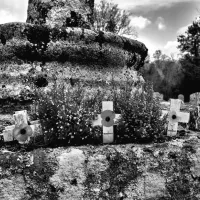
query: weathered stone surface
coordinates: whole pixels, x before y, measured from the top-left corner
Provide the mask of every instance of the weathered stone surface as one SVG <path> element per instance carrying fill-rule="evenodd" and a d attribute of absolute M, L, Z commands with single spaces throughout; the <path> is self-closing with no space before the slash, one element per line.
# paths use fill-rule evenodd
<path fill-rule="evenodd" d="M 153 173 L 148 173 L 144 176 L 139 178 L 138 181 L 137 189 L 134 193 L 133 191 L 133 196 L 136 196 L 140 198 L 141 199 L 145 199 L 146 197 L 151 198 L 157 198 L 162 197 L 165 191 L 165 179 L 161 176 L 159 174 Z"/>
<path fill-rule="evenodd" d="M 1 179 L 0 182 L 0 199 L 3 200 L 9 199 L 10 200 L 18 200 L 23 198 L 26 194 L 25 188 L 24 187 L 25 183 L 23 177 L 23 176 L 17 174 L 17 175 L 12 176 L 9 178 L 5 179 Z"/>
<path fill-rule="evenodd" d="M 58 190 L 62 188 L 63 189 L 62 193 L 59 194 L 59 200 L 72 199 L 78 199 L 82 196 L 84 195 L 84 188 L 83 184 L 85 180 L 84 167 L 83 167 L 85 159 L 85 157 L 82 150 L 76 149 L 72 149 L 71 151 L 65 150 L 64 150 L 58 158 L 59 163 L 59 167 L 55 174 L 50 178 L 50 183 Z"/>
<path fill-rule="evenodd" d="M 198 137 L 193 134 L 184 140 L 182 139 L 162 144 L 140 145 L 106 145 L 97 147 L 89 146 L 49 149 L 39 149 L 29 152 L 13 152 L 1 150 L 0 155 L 0 199 L 5 200 L 40 199 L 47 200 L 52 199 L 56 200 L 73 199 L 80 199 L 90 200 L 89 196 L 95 199 L 103 198 L 103 195 L 112 195 L 112 191 L 116 193 L 115 189 L 118 188 L 120 197 L 124 195 L 124 200 L 138 198 L 142 200 L 151 199 L 160 199 L 164 197 L 179 199 L 183 199 L 183 195 L 190 195 L 192 200 L 199 196 L 198 189 L 199 185 L 198 180 L 200 176 L 199 159 L 200 161 L 200 147 Z M 138 172 L 136 177 L 131 171 L 126 162 L 118 162 L 120 159 L 136 163 Z M 133 177 L 123 190 L 119 190 L 123 185 L 123 175 L 127 175 Z M 192 191 L 186 194 L 181 194 L 184 187 L 189 187 Z M 127 152 L 134 152 L 135 156 L 133 160 Z M 118 151 L 120 156 L 112 162 Z M 179 182 L 172 181 L 178 176 L 180 178 Z M 185 176 L 189 182 L 184 181 Z M 195 189 L 197 193 L 191 192 Z M 112 199 L 119 199 L 112 197 L 108 196 Z M 171 191 L 169 187 L 173 187 Z"/>
<path fill-rule="evenodd" d="M 68 27 L 81 27 L 90 29 L 93 23 L 94 0 L 29 0 L 27 18 L 27 22 L 29 23 L 40 24 L 47 24 L 51 26 L 52 27 L 56 26 L 63 27 L 63 26 Z"/>

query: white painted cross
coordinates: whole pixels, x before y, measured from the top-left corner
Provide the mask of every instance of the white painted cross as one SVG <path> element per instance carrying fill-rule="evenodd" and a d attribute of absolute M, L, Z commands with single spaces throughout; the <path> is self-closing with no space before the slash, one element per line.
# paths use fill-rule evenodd
<path fill-rule="evenodd" d="M 113 102 L 111 101 L 103 101 L 102 104 L 102 113 L 97 115 L 97 120 L 92 121 L 93 126 L 99 126 L 103 125 L 103 143 L 112 143 L 114 140 L 114 130 L 113 126 L 116 121 L 120 118 L 120 114 L 115 114 L 113 111 Z M 12 141 L 14 140 L 13 133 L 13 128 L 14 130 L 15 126 L 19 126 L 21 123 L 25 123 L 28 124 L 28 119 L 27 112 L 26 110 L 24 111 L 17 111 L 13 116 L 15 121 L 15 125 L 5 127 L 5 129 L 3 132 L 4 141 L 7 142 Z M 33 132 L 33 136 L 35 136 L 41 134 L 41 126 L 39 120 L 35 121 L 31 121 L 30 123 L 31 123 L 30 127 L 32 128 Z M 113 119 L 113 123 L 112 125 L 112 121 Z M 111 126 L 110 124 L 111 122 Z"/>
<path fill-rule="evenodd" d="M 116 121 L 120 118 L 121 115 L 119 114 L 115 114 L 113 111 L 113 102 L 111 101 L 103 101 L 102 104 L 102 113 L 100 114 L 98 114 L 97 120 L 92 121 L 92 125 L 95 126 L 103 126 L 103 143 L 112 143 L 114 140 L 114 128 L 113 126 Z M 114 122 L 114 123 L 112 123 L 112 119 Z"/>
<path fill-rule="evenodd" d="M 180 108 L 182 101 L 183 100 L 177 99 L 170 99 L 170 108 L 169 112 L 165 110 L 163 111 L 162 112 L 163 117 L 164 115 L 168 114 L 168 128 L 167 135 L 170 136 L 175 136 L 177 132 L 178 127 L 178 123 L 180 122 L 187 123 L 189 122 L 189 118 L 190 114 L 188 113 L 180 112 Z"/>
<path fill-rule="evenodd" d="M 23 111 L 16 111 L 14 115 L 13 116 L 15 123 L 15 125 L 13 125 L 5 127 L 5 131 L 4 129 L 2 136 L 3 134 L 4 142 L 9 142 L 15 140 L 14 136 L 13 135 L 13 131 L 15 127 L 19 127 L 21 123 L 22 124 L 27 124 L 28 126 L 28 118 L 27 111 L 25 110 L 21 110 Z M 41 126 L 39 122 L 39 120 L 35 120 L 37 121 L 33 121 L 29 122 L 31 123 L 30 127 L 32 128 L 33 133 L 32 137 L 34 137 L 41 134 Z"/>

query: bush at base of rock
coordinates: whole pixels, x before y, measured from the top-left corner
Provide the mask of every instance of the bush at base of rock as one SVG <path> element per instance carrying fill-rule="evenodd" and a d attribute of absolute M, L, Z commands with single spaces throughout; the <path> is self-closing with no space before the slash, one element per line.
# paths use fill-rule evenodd
<path fill-rule="evenodd" d="M 127 94 L 127 87 L 126 91 L 122 92 L 120 98 L 119 105 L 121 112 L 121 118 L 117 127 L 117 141 L 121 142 L 146 143 L 154 141 L 163 141 L 166 133 L 166 125 L 167 123 L 166 118 L 160 119 L 162 112 L 159 104 L 159 100 L 153 97 L 153 91 L 151 83 L 143 83 L 141 86 L 142 90 L 141 92 L 137 91 L 131 97 L 131 93 Z"/>
<path fill-rule="evenodd" d="M 52 144 L 62 140 L 65 141 L 65 145 L 79 145 L 91 143 L 96 143 L 95 141 L 101 142 L 102 133 L 98 131 L 97 127 L 93 128 L 91 122 L 95 115 L 95 111 L 94 106 L 96 105 L 91 104 L 87 105 L 88 102 L 83 100 L 84 98 L 84 89 L 74 88 L 71 87 L 67 89 L 63 86 L 55 86 L 52 91 L 47 94 L 43 94 L 39 93 L 37 94 L 39 98 L 37 104 L 38 102 L 38 118 L 40 119 L 44 136 L 44 141 L 48 144 Z"/>
<path fill-rule="evenodd" d="M 125 90 L 122 83 L 120 91 L 113 88 L 107 97 L 106 89 L 94 91 L 97 93 L 87 93 L 87 87 L 81 86 L 81 82 L 75 87 L 65 87 L 64 83 L 57 85 L 55 84 L 53 89 L 48 94 L 38 93 L 38 116 L 41 121 L 44 138 L 45 143 L 52 144 L 52 141 L 55 145 L 59 141 L 64 140 L 66 145 L 102 144 L 102 140 L 103 130 L 102 126 L 93 127 L 91 121 L 95 119 L 96 115 L 100 113 L 102 108 L 102 101 L 110 100 L 114 102 L 114 109 L 116 113 L 121 113 L 122 118 L 119 122 L 114 131 L 114 143 L 128 143 L 132 142 L 140 143 L 156 141 L 159 142 L 164 140 L 166 119 L 160 120 L 161 113 L 161 109 L 159 105 L 159 101 L 153 97 L 153 93 L 152 86 L 148 83 L 137 82 L 138 87 L 134 93 L 132 90 L 132 82 L 128 81 L 123 83 L 125 84 Z"/>

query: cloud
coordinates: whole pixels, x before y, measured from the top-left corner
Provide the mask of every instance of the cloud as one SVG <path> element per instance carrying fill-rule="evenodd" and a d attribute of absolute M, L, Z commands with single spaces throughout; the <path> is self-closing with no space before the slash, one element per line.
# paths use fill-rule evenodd
<path fill-rule="evenodd" d="M 160 44 L 153 41 L 146 37 L 139 36 L 137 39 L 139 41 L 145 44 L 145 45 L 148 49 L 148 54 L 150 55 L 150 59 L 153 60 L 154 60 L 153 55 L 154 54 L 156 50 L 161 50 L 162 54 L 165 54 L 169 56 L 173 55 L 174 59 L 178 59 L 179 58 L 181 54 L 179 53 L 181 53 L 177 47 L 180 44 L 176 41 L 167 41 L 167 42 L 164 46 Z"/>
<path fill-rule="evenodd" d="M 145 44 L 145 45 L 148 49 L 148 54 L 149 54 L 151 59 L 153 58 L 153 54 L 154 54 L 156 50 L 164 48 L 161 46 L 161 45 L 151 40 L 150 38 L 142 36 L 139 35 L 137 39 L 139 41 Z"/>
<path fill-rule="evenodd" d="M 137 17 L 139 16 L 134 16 L 136 17 L 130 17 L 131 20 L 130 25 L 134 27 L 136 27 L 140 29 L 144 29 L 145 28 L 152 23 L 151 22 L 149 19 L 148 19 L 141 16 Z"/>
<path fill-rule="evenodd" d="M 174 54 L 175 57 L 178 57 L 178 54 L 180 54 L 180 50 L 176 47 L 180 44 L 176 41 L 168 41 L 164 47 L 163 49 L 163 53 L 170 56 L 172 54 Z"/>
<path fill-rule="evenodd" d="M 158 29 L 161 30 L 165 30 L 166 28 L 166 26 L 162 23 L 158 23 Z"/>
<path fill-rule="evenodd" d="M 151 9 L 149 10 L 155 10 L 162 7 L 170 7 L 175 4 L 178 3 L 190 2 L 189 3 L 195 2 L 199 2 L 199 0 L 169 0 L 165 1 L 161 0 L 129 0 L 108 0 L 114 3 L 119 5 L 120 8 L 127 9 L 138 9 L 138 7 L 147 7 Z M 95 0 L 95 3 L 99 3 L 101 1 L 99 0 Z"/>
<path fill-rule="evenodd" d="M 0 10 L 0 24 L 7 23 L 7 22 L 11 22 L 15 21 L 15 18 L 12 14 L 5 10 Z"/>
<path fill-rule="evenodd" d="M 12 11 L 16 10 L 17 11 L 24 9 L 26 9 L 28 5 L 28 0 L 19 0 L 21 1 L 17 0 L 1 0 L 0 3 L 0 8 L 4 9 L 4 8 L 8 9 Z"/>
<path fill-rule="evenodd" d="M 190 24 L 187 25 L 182 27 L 177 30 L 177 33 L 178 35 L 185 34 L 186 30 L 187 32 L 188 26 L 192 25 Z"/>
<path fill-rule="evenodd" d="M 0 23 L 14 22 L 18 21 L 21 22 L 25 22 L 27 17 L 28 0 L 1 0 L 0 3 Z"/>
<path fill-rule="evenodd" d="M 157 26 L 159 30 L 165 30 L 166 28 L 165 22 L 164 18 L 160 17 L 158 17 L 155 23 L 156 23 Z"/>

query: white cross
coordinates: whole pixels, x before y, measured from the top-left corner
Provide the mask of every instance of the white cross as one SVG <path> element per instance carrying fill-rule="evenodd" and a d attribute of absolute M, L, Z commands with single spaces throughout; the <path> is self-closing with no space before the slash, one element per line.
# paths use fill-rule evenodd
<path fill-rule="evenodd" d="M 113 126 L 107 127 L 103 126 L 103 143 L 112 143 L 114 140 L 114 130 Z M 113 111 L 113 102 L 111 101 L 103 101 L 102 104 L 102 112 L 106 110 Z M 94 126 L 98 126 L 102 125 L 102 121 L 101 114 L 98 114 L 97 120 L 92 121 L 92 125 Z M 115 114 L 114 122 L 115 122 L 119 119 L 121 115 L 119 114 Z"/>
<path fill-rule="evenodd" d="M 180 112 L 180 108 L 182 101 L 183 100 L 177 99 L 170 99 L 170 110 L 169 112 L 165 110 L 162 111 L 162 116 L 168 114 L 168 128 L 167 135 L 170 136 L 175 136 L 177 132 L 178 127 L 178 123 L 180 122 L 187 123 L 189 122 L 189 118 L 190 114 L 188 113 Z"/>
<path fill-rule="evenodd" d="M 5 131 L 4 129 L 2 136 L 3 134 L 4 142 L 9 142 L 15 140 L 15 138 L 13 136 L 13 129 L 23 123 L 28 124 L 28 118 L 27 111 L 25 110 L 21 110 L 23 111 L 16 111 L 14 115 L 13 116 L 15 123 L 15 125 L 13 125 L 5 127 Z M 39 120 L 35 120 L 37 121 L 33 121 L 29 122 L 31 123 L 30 127 L 32 128 L 33 132 L 33 136 L 35 137 L 37 135 L 41 134 L 41 126 L 39 122 Z"/>

